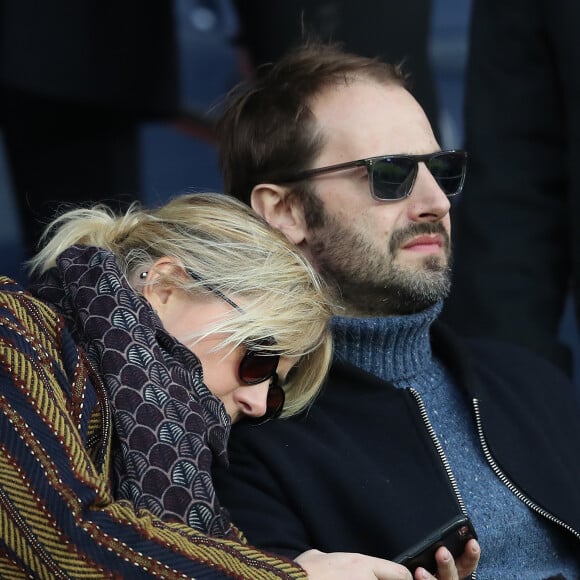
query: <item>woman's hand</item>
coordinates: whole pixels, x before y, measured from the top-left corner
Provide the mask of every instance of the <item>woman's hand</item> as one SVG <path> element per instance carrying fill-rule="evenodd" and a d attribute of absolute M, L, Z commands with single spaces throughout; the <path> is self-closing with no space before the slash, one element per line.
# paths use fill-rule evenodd
<path fill-rule="evenodd" d="M 317 550 L 309 550 L 296 557 L 296 561 L 307 573 L 309 580 L 414 580 L 408 569 L 401 565 L 382 559 L 355 553 L 340 552 L 330 553 L 324 553 Z M 435 576 L 429 575 L 421 578 L 435 580 Z"/>
<path fill-rule="evenodd" d="M 387 560 L 356 553 L 341 552 L 327 553 L 312 549 L 300 554 L 295 560 L 307 573 L 310 580 L 436 580 L 434 576 L 422 568 L 418 568 L 413 575 L 403 566 Z M 442 546 L 436 553 L 436 559 L 438 566 L 437 576 L 438 580 L 458 580 L 468 577 L 476 569 L 480 555 L 480 548 L 476 540 L 470 540 L 466 545 L 465 551 L 455 562 L 447 549 Z"/>

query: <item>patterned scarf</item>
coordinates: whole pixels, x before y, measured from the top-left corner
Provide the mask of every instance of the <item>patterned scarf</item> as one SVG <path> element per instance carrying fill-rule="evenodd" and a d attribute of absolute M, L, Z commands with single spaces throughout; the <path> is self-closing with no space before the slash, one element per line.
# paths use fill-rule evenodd
<path fill-rule="evenodd" d="M 56 267 L 45 274 L 31 292 L 61 312 L 76 341 L 86 352 L 89 360 L 104 381 L 111 401 L 118 444 L 114 450 L 118 498 L 130 500 L 136 509 L 144 508 L 167 521 L 180 521 L 204 533 L 237 539 L 226 512 L 219 505 L 211 477 L 212 460 L 227 464 L 226 446 L 231 423 L 223 405 L 205 386 L 200 362 L 192 352 L 165 331 L 160 320 L 146 300 L 133 291 L 118 267 L 114 254 L 99 248 L 75 246 L 60 254 Z"/>

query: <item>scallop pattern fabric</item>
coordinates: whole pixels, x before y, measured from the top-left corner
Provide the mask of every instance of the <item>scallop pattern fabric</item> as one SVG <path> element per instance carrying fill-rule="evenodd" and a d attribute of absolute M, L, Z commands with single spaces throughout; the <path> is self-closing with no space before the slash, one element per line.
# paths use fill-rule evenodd
<path fill-rule="evenodd" d="M 222 402 L 205 387 L 200 361 L 188 348 L 168 334 L 147 301 L 133 291 L 119 269 L 114 255 L 108 251 L 93 247 L 73 246 L 60 256 L 56 264 L 31 291 L 62 312 L 75 339 L 85 350 L 91 363 L 104 380 L 111 402 L 117 438 L 113 455 L 115 486 L 119 498 L 129 500 L 136 509 L 144 508 L 166 521 L 180 521 L 202 532 L 219 537 L 237 537 L 230 524 L 227 512 L 218 503 L 211 477 L 212 462 L 227 463 L 226 446 L 231 424 Z"/>

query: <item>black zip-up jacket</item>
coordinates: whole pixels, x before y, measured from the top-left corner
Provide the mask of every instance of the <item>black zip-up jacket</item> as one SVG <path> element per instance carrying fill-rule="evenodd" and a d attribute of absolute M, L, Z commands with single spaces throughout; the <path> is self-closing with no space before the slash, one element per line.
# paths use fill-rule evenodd
<path fill-rule="evenodd" d="M 392 559 L 425 537 L 426 533 L 462 513 L 463 507 L 422 413 L 422 400 L 412 389 L 399 389 L 353 366 L 335 362 L 321 396 L 306 414 L 260 426 L 236 425 L 230 441 L 230 468 L 213 473 L 219 498 L 230 511 L 234 522 L 245 531 L 250 542 L 267 550 L 293 557 L 309 549 L 357 552 Z M 471 407 L 483 454 L 498 477 L 528 506 L 566 532 L 580 555 L 580 409 L 571 384 L 554 366 L 515 346 L 472 340 L 461 343 L 446 329 L 436 323 L 431 331 L 434 354 L 447 366 Z"/>

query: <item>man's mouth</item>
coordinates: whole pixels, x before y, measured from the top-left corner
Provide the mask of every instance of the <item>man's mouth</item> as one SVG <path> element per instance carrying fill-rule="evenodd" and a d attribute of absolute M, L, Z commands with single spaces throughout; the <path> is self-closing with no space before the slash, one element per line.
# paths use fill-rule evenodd
<path fill-rule="evenodd" d="M 440 252 L 444 245 L 443 237 L 439 234 L 424 234 L 413 238 L 407 242 L 401 245 L 401 249 L 421 253 L 436 253 Z"/>

